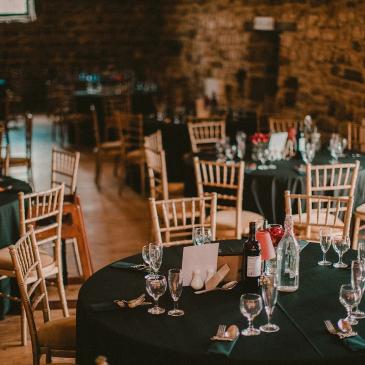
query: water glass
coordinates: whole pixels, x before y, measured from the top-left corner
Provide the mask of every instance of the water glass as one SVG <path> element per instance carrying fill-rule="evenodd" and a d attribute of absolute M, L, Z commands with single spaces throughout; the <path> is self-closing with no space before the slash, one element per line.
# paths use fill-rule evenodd
<path fill-rule="evenodd" d="M 165 276 L 161 275 L 152 275 L 154 276 L 147 277 L 146 280 L 146 289 L 148 294 L 154 299 L 155 303 L 154 307 L 148 309 L 148 312 L 154 315 L 156 315 L 161 314 L 165 312 L 165 308 L 159 307 L 158 303 L 158 299 L 166 292 L 167 284 Z"/>
<path fill-rule="evenodd" d="M 365 271 L 364 262 L 360 260 L 353 260 L 351 263 L 351 283 L 352 287 L 357 288 L 361 290 L 360 302 L 361 301 L 364 290 L 365 280 Z M 357 318 L 358 319 L 362 319 L 365 318 L 365 312 L 359 310 L 357 306 L 356 306 L 352 312 L 352 318 L 355 322 Z"/>
<path fill-rule="evenodd" d="M 349 266 L 343 262 L 342 259 L 343 254 L 349 250 L 350 246 L 350 240 L 349 236 L 348 236 L 337 235 L 333 237 L 333 245 L 334 249 L 338 255 L 339 257 L 339 261 L 333 265 L 336 268 L 345 268 Z"/>
<path fill-rule="evenodd" d="M 149 243 L 149 250 L 150 266 L 154 273 L 154 275 L 157 275 L 162 263 L 163 251 L 163 246 L 160 244 L 155 244 L 151 243 L 150 245 Z"/>
<path fill-rule="evenodd" d="M 170 269 L 168 272 L 168 284 L 170 293 L 173 300 L 174 306 L 173 310 L 168 311 L 168 315 L 173 316 L 180 316 L 184 315 L 184 311 L 180 309 L 178 309 L 178 301 L 182 293 L 183 285 L 183 280 L 182 273 L 180 269 Z"/>
<path fill-rule="evenodd" d="M 261 164 L 261 165 L 258 166 L 259 171 L 260 170 L 267 170 L 268 168 L 266 165 L 266 161 L 268 160 L 269 154 L 269 150 L 267 149 L 260 148 L 257 153 L 257 157 Z"/>
<path fill-rule="evenodd" d="M 202 227 L 194 227 L 193 230 L 193 234 L 192 238 L 194 246 L 195 245 L 204 245 L 202 244 L 210 243 L 212 239 L 211 229 L 210 228 Z"/>
<path fill-rule="evenodd" d="M 279 326 L 271 323 L 271 319 L 277 300 L 278 293 L 277 286 L 277 279 L 276 272 L 264 275 L 261 279 L 262 296 L 266 313 L 268 320 L 267 324 L 260 326 L 259 329 L 263 332 L 271 333 L 279 331 Z"/>
<path fill-rule="evenodd" d="M 244 336 L 254 336 L 260 334 L 260 330 L 253 327 L 253 321 L 256 316 L 261 313 L 262 307 L 262 300 L 260 295 L 254 294 L 249 293 L 247 294 L 243 294 L 240 298 L 240 310 L 243 315 L 247 318 L 249 326 L 240 333 Z"/>
<path fill-rule="evenodd" d="M 331 246 L 333 238 L 332 229 L 320 229 L 320 245 L 323 255 L 323 256 L 322 260 L 318 262 L 318 265 L 323 266 L 329 266 L 333 263 L 327 260 L 326 259 L 326 254 Z"/>
<path fill-rule="evenodd" d="M 306 158 L 309 164 L 310 163 L 313 161 L 313 160 L 315 156 L 316 152 L 316 145 L 311 143 L 307 143 L 306 146 Z"/>
<path fill-rule="evenodd" d="M 357 256 L 358 260 L 365 260 L 365 241 L 359 241 L 358 243 Z"/>
<path fill-rule="evenodd" d="M 353 319 L 351 315 L 352 309 L 358 305 L 360 301 L 361 295 L 361 291 L 359 288 L 355 288 L 350 284 L 345 284 L 341 286 L 339 296 L 340 303 L 344 306 L 347 312 L 347 317 L 344 319 L 347 321 L 352 325 L 357 324 L 357 321 Z"/>

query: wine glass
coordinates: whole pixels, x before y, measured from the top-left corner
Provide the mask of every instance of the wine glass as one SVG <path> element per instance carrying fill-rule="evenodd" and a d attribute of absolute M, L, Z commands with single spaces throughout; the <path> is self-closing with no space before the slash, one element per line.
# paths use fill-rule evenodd
<path fill-rule="evenodd" d="M 318 262 L 318 265 L 323 266 L 329 266 L 333 263 L 327 260 L 326 259 L 326 254 L 331 246 L 333 238 L 332 231 L 332 229 L 320 229 L 320 245 L 323 255 L 323 260 Z"/>
<path fill-rule="evenodd" d="M 339 261 L 333 265 L 336 268 L 345 268 L 349 266 L 343 262 L 342 259 L 343 254 L 349 250 L 350 246 L 350 240 L 349 236 L 348 236 L 337 235 L 333 237 L 333 245 L 334 249 L 338 255 L 339 257 Z"/>
<path fill-rule="evenodd" d="M 306 158 L 309 164 L 310 163 L 313 161 L 313 160 L 315 156 L 316 152 L 316 148 L 315 144 L 311 143 L 307 143 L 306 146 Z"/>
<path fill-rule="evenodd" d="M 271 319 L 277 300 L 278 293 L 277 286 L 277 279 L 276 272 L 272 272 L 269 274 L 265 274 L 261 279 L 262 296 L 266 313 L 268 320 L 267 324 L 260 326 L 259 329 L 263 332 L 271 333 L 279 331 L 279 326 L 271 323 Z"/>
<path fill-rule="evenodd" d="M 359 241 L 358 243 L 357 256 L 358 260 L 365 260 L 365 241 Z"/>
<path fill-rule="evenodd" d="M 184 311 L 180 309 L 178 309 L 178 301 L 182 293 L 183 285 L 183 280 L 182 273 L 180 269 L 170 269 L 168 272 L 168 283 L 171 296 L 173 300 L 174 306 L 173 310 L 168 311 L 168 315 L 173 316 L 180 316 L 184 315 Z"/>
<path fill-rule="evenodd" d="M 268 158 L 269 150 L 267 149 L 259 149 L 257 153 L 258 160 L 259 160 L 261 164 L 262 165 L 258 166 L 258 169 L 263 170 L 267 170 L 267 166 L 265 165 Z"/>
<path fill-rule="evenodd" d="M 149 268 L 149 274 L 144 277 L 146 278 L 153 273 L 152 272 L 150 261 L 149 250 L 149 245 L 144 245 L 142 248 L 142 256 L 143 260 Z"/>
<path fill-rule="evenodd" d="M 194 227 L 193 230 L 193 237 L 192 235 L 193 244 L 198 246 L 202 245 L 206 243 L 210 243 L 211 241 L 211 231 L 209 228 L 201 227 Z"/>
<path fill-rule="evenodd" d="M 163 246 L 160 244 L 155 244 L 151 243 L 150 245 L 149 243 L 149 250 L 150 266 L 154 273 L 154 275 L 157 275 L 162 263 L 163 251 Z"/>
<path fill-rule="evenodd" d="M 154 299 L 155 303 L 154 307 L 148 309 L 148 312 L 155 315 L 161 314 L 165 312 L 165 308 L 159 307 L 158 303 L 158 299 L 166 292 L 167 284 L 165 276 L 161 275 L 152 275 L 154 276 L 147 277 L 146 280 L 146 289 L 149 295 Z"/>
<path fill-rule="evenodd" d="M 261 312 L 262 308 L 262 300 L 260 295 L 256 294 L 246 293 L 248 294 L 243 294 L 240 298 L 240 310 L 243 315 L 247 318 L 249 326 L 240 333 L 244 336 L 254 336 L 260 334 L 260 330 L 253 327 L 252 323 L 255 317 Z"/>
<path fill-rule="evenodd" d="M 365 278 L 365 271 L 364 262 L 360 260 L 353 260 L 351 263 L 351 283 L 352 287 L 360 289 L 361 293 L 359 302 L 361 301 L 364 290 Z M 359 310 L 357 306 L 356 306 L 352 312 L 352 318 L 355 322 L 357 318 L 358 319 L 362 319 L 365 318 L 365 314 L 364 312 Z"/>
<path fill-rule="evenodd" d="M 350 284 L 345 284 L 341 286 L 339 296 L 340 303 L 344 306 L 347 312 L 347 316 L 344 320 L 348 321 L 351 325 L 357 324 L 357 321 L 352 318 L 351 316 L 352 308 L 358 305 L 360 301 L 361 292 L 360 288 L 355 288 Z"/>

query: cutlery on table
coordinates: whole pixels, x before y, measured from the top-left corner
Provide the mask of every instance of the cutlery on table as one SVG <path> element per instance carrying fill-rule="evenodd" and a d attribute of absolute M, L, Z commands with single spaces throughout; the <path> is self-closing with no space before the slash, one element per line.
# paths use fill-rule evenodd
<path fill-rule="evenodd" d="M 347 336 L 345 337 L 352 337 L 357 335 L 357 332 L 353 331 L 351 324 L 346 320 L 344 319 L 340 319 L 337 324 L 341 332 Z"/>
<path fill-rule="evenodd" d="M 224 325 L 219 325 L 217 332 L 217 334 L 211 338 L 211 340 L 220 341 L 235 341 L 239 335 L 239 330 L 237 326 L 236 325 L 232 325 L 228 327 L 227 332 L 226 330 L 226 326 Z"/>
<path fill-rule="evenodd" d="M 123 308 L 134 308 L 138 306 L 146 305 L 150 305 L 153 303 L 149 302 L 146 302 L 145 299 L 146 294 L 143 294 L 138 297 L 134 299 L 128 301 L 126 300 L 114 300 L 114 302 L 118 307 Z"/>
<path fill-rule="evenodd" d="M 228 282 L 221 287 L 217 287 L 212 289 L 208 289 L 196 291 L 193 293 L 197 294 L 201 294 L 216 291 L 228 291 L 233 289 L 239 283 L 236 281 L 230 281 L 232 282 Z"/>
<path fill-rule="evenodd" d="M 325 320 L 324 322 L 327 330 L 331 335 L 335 335 L 342 339 L 355 336 L 358 334 L 355 332 L 353 332 L 345 333 L 337 330 L 330 320 Z"/>

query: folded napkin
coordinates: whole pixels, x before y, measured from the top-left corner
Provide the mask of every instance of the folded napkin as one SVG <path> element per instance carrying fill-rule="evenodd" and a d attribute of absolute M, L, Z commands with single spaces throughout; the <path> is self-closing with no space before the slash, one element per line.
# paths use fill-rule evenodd
<path fill-rule="evenodd" d="M 356 351 L 365 350 L 365 339 L 362 337 L 358 335 L 354 336 L 343 339 L 343 342 L 347 348 L 351 349 L 350 350 L 355 352 Z"/>
<path fill-rule="evenodd" d="M 208 349 L 207 353 L 212 354 L 219 354 L 224 356 L 229 357 L 235 345 L 239 338 L 239 336 L 233 341 L 213 341 L 210 345 Z"/>
<path fill-rule="evenodd" d="M 143 266 L 139 264 L 122 261 L 118 261 L 111 264 L 110 267 L 119 269 L 123 269 L 130 270 L 147 272 L 148 270 L 148 268 Z"/>
<path fill-rule="evenodd" d="M 149 305 L 153 303 L 147 302 L 145 300 L 145 294 L 143 294 L 138 297 L 134 299 L 128 301 L 126 300 L 114 300 L 112 303 L 111 301 L 92 304 L 90 305 L 91 309 L 95 312 L 109 311 L 117 309 L 132 309 L 141 306 Z"/>

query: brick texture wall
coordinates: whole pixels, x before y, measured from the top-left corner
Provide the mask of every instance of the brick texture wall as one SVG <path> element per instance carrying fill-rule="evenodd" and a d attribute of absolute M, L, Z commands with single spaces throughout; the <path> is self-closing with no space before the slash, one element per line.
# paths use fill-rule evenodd
<path fill-rule="evenodd" d="M 324 127 L 335 128 L 338 121 L 359 118 L 365 115 L 364 69 L 365 59 L 365 3 L 361 0 L 157 0 L 104 0 L 37 0 L 38 20 L 30 24 L 0 24 L 0 76 L 9 77 L 14 86 L 22 90 L 30 103 L 41 100 L 45 92 L 45 80 L 54 78 L 73 80 L 79 71 L 96 72 L 109 68 L 120 69 L 133 69 L 139 79 L 156 81 L 164 94 L 172 98 L 179 96 L 188 101 L 202 94 L 204 78 L 213 77 L 223 81 L 225 93 L 224 103 L 236 107 L 243 107 L 254 110 L 262 104 L 263 94 L 276 95 L 277 104 L 293 107 L 299 114 L 312 113 Z M 251 30 L 254 16 L 273 16 L 276 22 L 276 31 L 270 34 Z M 273 85 L 266 86 L 268 79 Z"/>

